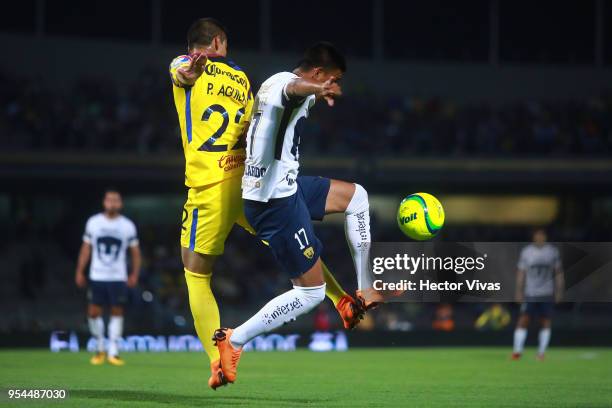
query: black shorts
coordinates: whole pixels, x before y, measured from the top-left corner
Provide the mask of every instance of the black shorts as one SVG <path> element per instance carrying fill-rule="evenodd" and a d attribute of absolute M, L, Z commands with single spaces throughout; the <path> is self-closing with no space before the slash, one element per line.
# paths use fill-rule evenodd
<path fill-rule="evenodd" d="M 527 301 L 522 304 L 520 309 L 521 313 L 527 314 L 529 316 L 535 318 L 550 319 L 552 316 L 554 307 L 554 303 L 551 301 L 537 301 L 533 302 Z"/>
<path fill-rule="evenodd" d="M 244 210 L 247 220 L 255 230 L 258 238 L 266 242 L 269 246 L 275 258 L 287 274 L 292 278 L 298 277 L 309 270 L 314 265 L 321 255 L 323 247 L 321 242 L 315 234 L 312 220 L 322 220 L 325 214 L 325 205 L 330 186 L 330 179 L 319 177 L 297 177 L 298 188 L 295 194 L 286 198 L 273 199 L 265 203 L 251 200 L 244 200 Z"/>
<path fill-rule="evenodd" d="M 126 281 L 90 281 L 87 294 L 89 304 L 104 306 L 120 306 L 127 303 L 128 295 L 128 289 Z"/>

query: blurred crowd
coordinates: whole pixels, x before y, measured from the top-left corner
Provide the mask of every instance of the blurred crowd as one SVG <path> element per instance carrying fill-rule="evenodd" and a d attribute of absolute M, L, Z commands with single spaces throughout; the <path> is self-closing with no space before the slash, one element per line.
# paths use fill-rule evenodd
<path fill-rule="evenodd" d="M 604 93 L 587 100 L 525 101 L 497 106 L 485 103 L 460 106 L 448 100 L 419 98 L 415 96 L 380 96 L 364 90 L 348 93 L 334 110 L 317 105 L 305 133 L 312 136 L 301 148 L 305 151 L 329 154 L 361 154 L 396 155 L 400 153 L 437 156 L 459 156 L 472 155 L 495 156 L 515 155 L 562 156 L 574 155 L 599 156 L 612 154 L 612 93 Z M 4 151 L 95 151 L 148 153 L 180 151 L 178 123 L 167 76 L 157 72 L 142 72 L 137 83 L 121 87 L 109 79 L 96 77 L 76 79 L 69 89 L 55 89 L 40 78 L 16 78 L 0 74 L 0 148 Z"/>

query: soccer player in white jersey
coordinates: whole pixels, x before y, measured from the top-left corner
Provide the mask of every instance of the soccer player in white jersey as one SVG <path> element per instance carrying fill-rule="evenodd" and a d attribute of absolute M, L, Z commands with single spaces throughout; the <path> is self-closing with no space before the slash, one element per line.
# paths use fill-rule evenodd
<path fill-rule="evenodd" d="M 539 318 L 540 328 L 538 337 L 539 341 L 537 358 L 542 361 L 551 336 L 551 321 L 554 303 L 560 302 L 563 296 L 564 282 L 561 259 L 558 249 L 551 244 L 547 243 L 547 236 L 544 229 L 536 229 L 533 234 L 533 243 L 523 248 L 520 255 L 517 271 L 516 300 L 522 305 L 514 334 L 514 345 L 512 359 L 517 361 L 521 357 L 527 335 L 527 331 L 530 318 Z"/>
<path fill-rule="evenodd" d="M 267 79 L 257 94 L 247 140 L 247 155 L 242 183 L 245 216 L 260 238 L 267 243 L 278 263 L 291 279 L 294 288 L 271 300 L 250 319 L 235 329 L 222 328 L 216 331 L 214 337 L 221 356 L 221 369 L 227 382 L 235 382 L 237 365 L 243 345 L 256 336 L 273 330 L 312 310 L 325 298 L 325 285 L 320 257 L 323 247 L 314 232 L 312 220 L 322 220 L 327 213 L 345 213 L 345 230 L 359 282 L 363 281 L 367 269 L 370 241 L 370 221 L 368 195 L 361 185 L 319 177 L 299 176 L 299 147 L 302 128 L 316 100 L 324 100 L 331 108 L 341 93 L 340 81 L 346 69 L 345 58 L 330 43 L 320 42 L 309 48 L 293 72 L 281 72 Z"/>
<path fill-rule="evenodd" d="M 75 280 L 78 287 L 83 288 L 87 286 L 88 308 L 87 312 L 90 332 L 97 341 L 97 352 L 90 360 L 91 364 L 100 365 L 107 359 L 109 363 L 118 366 L 124 365 L 124 360 L 119 356 L 118 341 L 122 337 L 124 306 L 127 300 L 128 288 L 137 286 L 141 262 L 141 257 L 136 227 L 131 220 L 120 214 L 122 207 L 122 198 L 119 192 L 113 189 L 105 191 L 103 202 L 103 212 L 94 215 L 87 220 L 77 264 Z M 108 350 L 105 351 L 103 311 L 104 306 L 110 307 L 110 316 L 108 326 Z M 131 272 L 128 277 L 126 254 L 129 249 L 131 259 Z M 85 269 L 90 258 L 89 283 L 85 275 Z"/>

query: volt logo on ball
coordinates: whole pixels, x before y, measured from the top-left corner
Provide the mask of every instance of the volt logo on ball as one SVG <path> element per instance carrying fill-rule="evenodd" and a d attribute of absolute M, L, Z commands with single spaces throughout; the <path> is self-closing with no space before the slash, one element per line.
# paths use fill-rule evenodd
<path fill-rule="evenodd" d="M 400 222 L 401 224 L 405 224 L 416 219 L 417 217 L 417 213 L 414 213 L 408 216 L 401 217 Z"/>

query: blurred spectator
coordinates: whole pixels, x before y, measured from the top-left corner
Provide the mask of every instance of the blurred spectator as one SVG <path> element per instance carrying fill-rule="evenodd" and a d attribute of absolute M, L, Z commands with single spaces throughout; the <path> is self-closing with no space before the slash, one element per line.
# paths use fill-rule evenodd
<path fill-rule="evenodd" d="M 334 110 L 317 107 L 306 130 L 312 137 L 301 146 L 304 151 L 333 154 L 413 154 L 437 156 L 452 154 L 457 156 L 474 155 L 496 156 L 513 155 L 612 155 L 612 94 L 605 93 L 590 100 L 540 101 L 527 101 L 497 106 L 486 104 L 458 106 L 438 98 L 426 99 L 415 97 L 384 97 L 362 90 L 344 98 Z M 142 154 L 160 152 L 179 152 L 181 147 L 176 114 L 171 98 L 171 89 L 165 74 L 147 71 L 141 74 L 138 84 L 120 87 L 106 78 L 83 78 L 76 80 L 72 88 L 65 90 L 53 89 L 40 78 L 12 78 L 0 75 L 0 129 L 3 135 L 0 145 L 4 151 L 89 151 L 126 152 Z"/>

